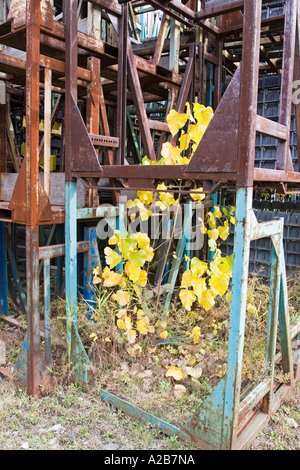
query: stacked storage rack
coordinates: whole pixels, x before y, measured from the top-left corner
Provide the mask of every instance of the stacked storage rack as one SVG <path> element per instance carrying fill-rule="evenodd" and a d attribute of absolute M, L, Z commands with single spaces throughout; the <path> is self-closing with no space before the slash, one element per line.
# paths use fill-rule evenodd
<path fill-rule="evenodd" d="M 289 201 L 285 200 L 255 200 L 254 203 L 255 212 L 258 222 L 265 222 L 280 217 L 284 218 L 284 247 L 287 273 L 292 273 L 296 268 L 300 268 L 300 202 L 298 196 Z M 280 105 L 281 76 L 272 75 L 268 75 L 259 80 L 258 109 L 258 114 L 264 117 L 278 122 Z M 262 278 L 269 279 L 270 275 L 271 251 L 272 244 L 271 239 L 267 238 L 255 241 L 251 243 L 250 255 L 250 272 L 258 273 Z M 257 133 L 256 140 L 255 166 L 259 168 L 270 169 L 275 169 L 277 148 L 278 143 L 277 139 Z M 263 6 L 262 20 L 274 17 L 284 14 L 285 4 L 284 0 L 277 0 L 268 3 Z M 292 112 L 290 144 L 290 148 L 295 171 L 299 170 L 298 165 L 296 123 L 295 111 L 293 106 Z M 233 245 L 234 241 L 233 230 L 225 244 L 221 247 L 223 252 L 229 255 L 233 253 Z"/>
<path fill-rule="evenodd" d="M 280 90 L 281 80 L 280 76 L 273 76 L 269 77 L 266 77 L 260 80 L 259 88 L 258 107 L 258 114 L 266 118 L 273 120 L 277 122 L 279 117 L 280 97 Z M 256 144 L 255 167 L 270 169 L 275 169 L 277 146 L 277 139 L 266 136 L 257 133 Z M 291 153 L 294 165 L 295 171 L 298 171 L 297 141 L 295 112 L 293 106 L 292 112 L 291 131 L 290 143 Z"/>

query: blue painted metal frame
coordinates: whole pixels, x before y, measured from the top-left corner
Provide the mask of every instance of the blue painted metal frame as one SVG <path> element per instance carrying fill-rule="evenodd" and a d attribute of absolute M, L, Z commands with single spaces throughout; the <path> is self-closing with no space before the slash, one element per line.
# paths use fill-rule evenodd
<path fill-rule="evenodd" d="M 5 226 L 5 222 L 0 222 L 0 313 L 3 315 L 8 315 L 8 287 L 7 266 L 6 242 L 5 232 L 6 228 Z"/>
<path fill-rule="evenodd" d="M 48 365 L 51 363 L 51 338 L 50 319 L 51 309 L 50 280 L 50 259 L 45 259 L 44 262 L 44 322 L 45 338 L 44 342 L 45 350 L 45 360 Z"/>
<path fill-rule="evenodd" d="M 78 294 L 77 285 L 77 208 L 77 185 L 73 182 L 66 182 L 65 187 L 65 273 L 66 295 L 66 312 L 68 353 L 70 358 L 71 348 L 71 328 L 73 321 L 77 328 L 77 298 Z"/>
<path fill-rule="evenodd" d="M 94 309 L 96 302 L 95 290 L 93 286 L 93 270 L 98 266 L 100 267 L 101 265 L 97 242 L 96 227 L 84 227 L 84 239 L 89 241 L 90 251 L 84 254 L 84 281 L 83 294 L 85 302 L 87 305 L 89 318 L 91 319 Z"/>

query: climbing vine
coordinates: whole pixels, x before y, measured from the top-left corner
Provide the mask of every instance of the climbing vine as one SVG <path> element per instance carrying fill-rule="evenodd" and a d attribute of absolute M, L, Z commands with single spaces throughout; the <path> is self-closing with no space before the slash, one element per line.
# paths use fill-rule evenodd
<path fill-rule="evenodd" d="M 162 340 L 166 340 L 169 334 L 168 327 L 168 318 L 159 320 L 152 324 L 149 315 L 142 307 L 142 292 L 148 282 L 148 270 L 154 257 L 154 250 L 147 234 L 141 232 L 129 234 L 115 231 L 104 251 L 106 266 L 101 273 L 99 266 L 94 271 L 93 283 L 112 290 L 110 299 L 117 305 L 116 325 L 129 344 L 132 351 L 141 350 L 140 339 L 156 333 Z M 226 241 L 230 232 L 230 224 L 234 224 L 234 207 L 222 208 L 216 206 L 208 212 L 204 220 L 197 219 L 197 228 L 208 238 L 208 247 L 211 252 L 210 261 L 204 261 L 195 257 L 191 258 L 185 255 L 187 268 L 182 273 L 179 294 L 179 298 L 183 307 L 189 314 L 193 315 L 192 308 L 197 304 L 205 313 L 214 307 L 217 297 L 222 297 L 228 292 L 232 273 L 233 256 L 223 256 L 218 244 L 219 240 Z M 213 116 L 213 110 L 197 103 L 193 105 L 193 111 L 187 102 L 185 113 L 178 113 L 173 109 L 168 116 L 167 120 L 174 142 L 165 142 L 162 147 L 160 161 L 151 161 L 146 155 L 142 161 L 142 165 L 187 165 L 193 156 Z M 155 191 L 137 191 L 137 197 L 127 202 L 128 215 L 131 221 L 135 220 L 137 212 L 143 222 L 151 217 L 153 207 L 158 207 L 163 212 L 171 207 L 176 209 L 181 203 L 181 190 L 174 194 L 165 182 L 160 182 Z M 191 367 L 183 371 L 181 367 L 169 366 L 166 375 L 180 381 L 185 373 L 198 379 L 200 372 Z M 194 187 L 189 191 L 191 201 L 197 204 L 204 204 L 206 196 L 202 187 Z M 196 325 L 191 331 L 186 330 L 186 338 L 194 344 L 199 344 L 202 329 Z M 178 186 L 182 189 L 182 181 Z"/>

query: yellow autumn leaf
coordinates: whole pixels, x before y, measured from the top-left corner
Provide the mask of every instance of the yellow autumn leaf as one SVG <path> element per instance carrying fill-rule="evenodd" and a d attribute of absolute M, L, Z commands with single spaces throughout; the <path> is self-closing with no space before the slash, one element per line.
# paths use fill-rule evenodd
<path fill-rule="evenodd" d="M 227 364 L 225 363 L 221 364 L 223 365 L 218 365 L 215 371 L 215 373 L 218 377 L 222 378 L 226 375 L 227 369 Z"/>
<path fill-rule="evenodd" d="M 191 141 L 191 137 L 190 135 L 183 132 L 180 138 L 179 137 L 180 148 L 180 152 L 182 152 L 188 149 Z"/>
<path fill-rule="evenodd" d="M 179 147 L 175 147 L 169 142 L 165 142 L 162 147 L 161 154 L 165 161 L 163 162 L 167 165 L 174 165 L 178 164 L 178 159 L 180 158 L 181 150 Z"/>
<path fill-rule="evenodd" d="M 96 333 L 92 333 L 91 332 L 90 337 L 94 342 L 97 341 L 98 337 Z"/>
<path fill-rule="evenodd" d="M 207 127 L 211 120 L 213 116 L 213 111 L 211 107 L 205 107 L 205 106 L 198 103 L 195 103 L 193 107 L 194 116 L 198 123 L 203 125 L 203 126 Z"/>
<path fill-rule="evenodd" d="M 122 281 L 122 275 L 113 271 L 112 271 L 107 267 L 105 267 L 103 271 L 102 276 L 104 280 L 104 284 L 103 282 L 104 287 L 113 287 L 120 284 Z"/>
<path fill-rule="evenodd" d="M 129 303 L 130 297 L 130 293 L 126 291 L 120 290 L 112 296 L 112 299 L 118 302 L 118 303 L 121 307 L 126 305 Z"/>
<path fill-rule="evenodd" d="M 140 216 L 142 221 L 146 221 L 150 218 L 151 214 L 151 210 L 148 209 L 144 207 L 140 209 Z"/>
<path fill-rule="evenodd" d="M 215 218 L 221 218 L 223 215 L 219 207 L 217 206 L 214 207 L 214 211 L 213 213 Z"/>
<path fill-rule="evenodd" d="M 222 227 L 218 227 L 219 234 L 220 238 L 224 241 L 226 241 L 229 235 L 229 226 L 226 226 Z"/>
<path fill-rule="evenodd" d="M 208 237 L 212 240 L 217 241 L 217 240 L 219 237 L 219 230 L 217 228 L 213 228 L 215 229 L 209 230 L 207 231 Z"/>
<path fill-rule="evenodd" d="M 130 329 L 131 330 L 127 330 L 126 333 L 127 340 L 128 340 L 130 344 L 134 344 L 137 336 L 136 330 Z"/>
<path fill-rule="evenodd" d="M 192 286 L 191 281 L 192 283 L 192 272 L 188 269 L 183 273 L 181 283 L 181 288 L 188 288 Z"/>
<path fill-rule="evenodd" d="M 153 197 L 153 192 L 151 191 L 137 191 L 137 195 L 139 199 L 143 204 L 148 205 L 152 203 Z"/>
<path fill-rule="evenodd" d="M 201 300 L 204 292 L 207 290 L 206 279 L 204 278 L 198 278 L 197 281 L 193 282 L 193 291 L 197 297 L 197 298 Z"/>
<path fill-rule="evenodd" d="M 122 319 L 118 319 L 117 322 L 117 326 L 119 329 L 126 330 L 126 326 L 124 320 Z"/>
<path fill-rule="evenodd" d="M 92 282 L 94 283 L 92 284 L 96 284 L 95 285 L 100 283 L 101 282 L 101 278 L 96 274 L 94 274 Z"/>
<path fill-rule="evenodd" d="M 205 194 L 202 193 L 203 189 L 202 187 L 201 187 L 197 189 L 193 189 L 191 192 L 191 198 L 196 201 L 199 202 L 203 201 L 205 198 L 206 197 Z M 195 193 L 197 194 L 192 194 Z"/>
<path fill-rule="evenodd" d="M 119 239 L 116 233 L 109 239 L 109 245 L 116 245 L 118 243 Z"/>
<path fill-rule="evenodd" d="M 100 275 L 100 267 L 98 266 L 93 269 L 93 274 L 94 276 L 99 275 Z"/>
<path fill-rule="evenodd" d="M 185 370 L 187 374 L 188 375 L 195 379 L 199 379 L 201 377 L 202 373 L 202 368 L 200 367 L 190 367 L 186 366 L 185 369 Z"/>
<path fill-rule="evenodd" d="M 140 249 L 144 249 L 146 251 L 150 246 L 150 239 L 147 234 L 140 232 L 136 234 L 136 240 Z"/>
<path fill-rule="evenodd" d="M 213 291 L 209 289 L 208 288 L 205 292 L 204 290 L 201 300 L 199 300 L 199 304 L 207 311 L 211 309 L 215 304 L 215 297 Z"/>
<path fill-rule="evenodd" d="M 124 319 L 126 330 L 131 330 L 132 326 L 132 323 L 130 317 L 128 317 L 127 314 L 124 318 Z"/>
<path fill-rule="evenodd" d="M 147 283 L 147 273 L 146 271 L 141 269 L 140 276 L 136 283 L 138 285 L 141 287 L 145 287 Z"/>
<path fill-rule="evenodd" d="M 121 260 L 121 256 L 115 251 L 110 248 L 111 247 L 106 247 L 104 250 L 106 264 L 110 266 L 110 270 L 111 269 L 119 264 Z"/>
<path fill-rule="evenodd" d="M 198 258 L 194 257 L 191 262 L 191 272 L 196 275 L 201 276 L 207 271 L 208 267 L 207 263 L 199 260 Z"/>
<path fill-rule="evenodd" d="M 127 203 L 127 208 L 130 209 L 136 206 L 135 202 L 132 200 L 128 200 Z"/>
<path fill-rule="evenodd" d="M 211 212 L 209 212 L 208 215 L 207 222 L 210 228 L 211 229 L 215 229 L 216 227 L 216 220 L 213 213 Z"/>
<path fill-rule="evenodd" d="M 191 308 L 196 299 L 196 297 L 193 293 L 192 291 L 186 290 L 181 290 L 179 296 L 182 303 L 186 310 L 191 311 Z"/>
<path fill-rule="evenodd" d="M 130 280 L 135 283 L 137 282 L 139 278 L 141 273 L 141 267 L 134 265 L 130 260 L 126 262 L 125 268 L 125 272 Z"/>
<path fill-rule="evenodd" d="M 255 317 L 258 317 L 258 310 L 255 305 L 254 305 L 250 303 L 248 303 L 247 306 L 247 312 L 248 312 Z"/>
<path fill-rule="evenodd" d="M 167 207 L 168 206 L 164 205 L 161 201 L 157 201 L 156 200 L 155 205 L 161 209 L 161 211 L 165 211 Z"/>
<path fill-rule="evenodd" d="M 122 309 L 115 315 L 119 318 L 124 318 L 126 316 L 127 312 L 127 311 L 126 309 Z"/>
<path fill-rule="evenodd" d="M 192 331 L 192 335 L 194 340 L 194 344 L 198 344 L 199 343 L 199 339 L 201 332 L 201 331 L 200 327 L 194 327 Z"/>
<path fill-rule="evenodd" d="M 137 312 L 137 318 L 140 319 L 146 316 L 145 315 L 145 314 L 143 310 L 142 309 L 138 309 Z"/>
<path fill-rule="evenodd" d="M 163 339 L 166 339 L 168 336 L 168 332 L 165 330 L 160 333 L 160 337 Z"/>
<path fill-rule="evenodd" d="M 186 102 L 186 114 L 189 121 L 194 122 L 195 122 L 195 120 L 191 111 L 191 107 L 189 102 Z"/>
<path fill-rule="evenodd" d="M 222 297 L 224 295 L 228 288 L 229 284 L 229 278 L 226 276 L 214 276 L 214 275 L 210 277 L 209 282 L 211 289 L 215 292 Z"/>
<path fill-rule="evenodd" d="M 201 124 L 192 124 L 188 127 L 188 131 L 187 132 L 193 142 L 194 142 L 195 146 L 193 146 L 193 150 L 195 150 L 199 144 L 206 130 L 206 127 Z"/>
<path fill-rule="evenodd" d="M 145 261 L 150 262 L 151 262 L 154 256 L 154 251 L 152 247 L 150 247 L 146 250 Z"/>
<path fill-rule="evenodd" d="M 170 366 L 166 372 L 166 377 L 172 377 L 176 380 L 178 381 L 182 380 L 184 375 L 183 373 L 183 369 L 180 367 Z"/>
<path fill-rule="evenodd" d="M 220 270 L 219 268 L 220 264 L 217 259 L 215 259 L 210 263 L 209 268 L 210 274 L 214 275 L 215 276 L 219 276 L 220 274 Z"/>
<path fill-rule="evenodd" d="M 133 288 L 138 298 L 140 298 L 140 294 L 141 295 L 139 287 L 135 285 L 133 285 Z"/>
<path fill-rule="evenodd" d="M 186 123 L 189 117 L 185 114 L 181 114 L 176 111 L 175 109 L 171 110 L 167 117 L 167 121 L 170 131 L 174 137 L 178 132 Z"/>
<path fill-rule="evenodd" d="M 201 114 L 205 107 L 203 104 L 198 103 L 194 103 L 193 106 L 193 112 L 194 116 L 197 121 L 200 119 L 201 119 Z"/>
<path fill-rule="evenodd" d="M 159 198 L 162 203 L 166 206 L 176 205 L 177 203 L 172 193 L 166 192 L 160 192 L 159 194 Z M 162 183 L 157 186 L 158 191 L 159 190 L 163 190 L 166 191 L 167 189 L 166 185 L 163 183 Z"/>
<path fill-rule="evenodd" d="M 145 316 L 136 322 L 137 330 L 144 335 L 148 334 L 147 333 L 147 330 L 149 326 L 150 326 L 148 317 Z"/>

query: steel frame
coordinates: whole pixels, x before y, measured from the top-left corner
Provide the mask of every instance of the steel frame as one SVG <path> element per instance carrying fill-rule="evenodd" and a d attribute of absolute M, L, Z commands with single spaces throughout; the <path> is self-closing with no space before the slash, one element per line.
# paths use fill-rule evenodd
<path fill-rule="evenodd" d="M 49 301 L 49 267 L 51 258 L 65 255 L 67 343 L 70 360 L 76 368 L 77 375 L 87 384 L 91 379 L 88 369 L 89 362 L 76 329 L 77 309 L 77 252 L 85 252 L 92 256 L 93 231 L 87 235 L 87 241 L 78 241 L 77 220 L 97 220 L 105 214 L 98 205 L 98 180 L 108 179 L 114 202 L 118 203 L 120 190 L 144 188 L 155 190 L 156 183 L 163 179 L 177 179 L 200 182 L 209 195 L 222 186 L 233 188 L 236 193 L 237 216 L 227 372 L 226 376 L 182 430 L 152 416 L 119 398 L 101 390 L 101 397 L 132 415 L 155 423 L 166 431 L 204 448 L 231 449 L 243 448 L 249 444 L 277 407 L 286 393 L 290 393 L 298 376 L 299 366 L 294 372 L 291 341 L 300 331 L 299 325 L 289 325 L 282 237 L 283 228 L 282 221 L 258 225 L 252 210 L 253 187 L 278 187 L 286 190 L 299 190 L 300 174 L 293 169 L 289 148 L 290 120 L 294 79 L 299 80 L 300 0 L 286 0 L 285 16 L 261 22 L 262 1 L 209 0 L 201 8 L 198 1 L 190 0 L 185 6 L 179 0 L 138 2 L 94 0 L 89 3 L 91 27 L 84 33 L 78 30 L 77 0 L 64 0 L 63 23 L 54 18 L 51 0 L 26 0 L 26 14 L 20 8 L 21 0 L 14 0 L 7 22 L 0 26 L 0 44 L 26 51 L 26 60 L 7 54 L 0 54 L 0 69 L 8 83 L 26 84 L 26 155 L 18 174 L 14 190 L 9 200 L 1 200 L 1 236 L 0 259 L 5 260 L 2 231 L 4 222 L 20 223 L 26 226 L 28 331 L 18 363 L 18 368 L 30 394 L 38 394 L 41 386 L 51 382 L 47 367 L 51 362 L 51 345 Z M 148 118 L 145 102 L 168 101 L 168 107 L 183 112 L 187 100 L 204 101 L 207 95 L 205 71 L 208 63 L 214 67 L 214 117 L 190 164 L 186 166 L 146 167 L 126 164 L 126 137 L 127 102 L 134 104 L 144 151 L 154 161 L 164 140 L 171 139 L 165 122 Z M 266 379 L 241 401 L 240 394 L 250 240 L 269 236 L 273 240 L 273 254 L 266 362 Z M 49 171 L 45 170 L 43 186 L 39 176 L 40 146 L 39 137 L 40 76 L 44 76 L 45 105 L 51 89 L 64 95 L 64 160 L 61 166 L 65 174 L 64 207 L 51 204 L 51 184 Z M 165 12 L 153 51 L 141 52 L 128 35 L 128 15 L 136 3 L 149 5 Z M 279 123 L 257 116 L 257 86 L 262 56 L 265 70 L 282 69 L 281 109 Z M 254 168 L 255 138 L 257 132 L 277 138 L 279 142 L 276 171 Z M 39 225 L 65 223 L 65 244 L 39 247 Z M 44 259 L 45 355 L 41 354 L 39 298 L 39 261 Z M 279 358 L 291 384 L 279 388 L 274 382 L 274 365 Z M 45 106 L 44 156 L 49 165 L 49 146 L 51 123 L 49 107 Z M 275 63 L 267 47 L 277 42 L 276 34 L 283 35 L 282 63 Z M 115 39 L 109 44 L 101 39 L 97 25 L 102 14 L 111 27 L 111 34 Z M 179 23 L 188 29 L 195 28 L 196 34 L 187 38 L 187 44 L 182 51 L 175 25 Z M 222 97 L 222 72 L 224 64 L 234 77 Z M 77 206 L 79 180 L 83 181 L 86 189 L 86 204 L 79 210 Z M 161 65 L 164 47 L 178 55 L 168 68 Z M 274 355 L 278 320 L 280 325 L 281 357 Z M 111 104 L 115 109 L 114 133 L 109 123 L 106 104 Z M 169 17 L 174 27 L 170 45 L 166 46 L 166 25 Z M 1 269 L 2 313 L 8 313 L 3 301 L 5 295 L 5 270 Z M 1 148 L 1 181 L 6 179 L 6 152 Z M 86 119 L 83 118 L 78 106 L 78 96 L 86 98 Z M 152 130 L 159 132 L 160 142 L 155 149 Z M 297 132 L 300 136 L 299 104 L 296 104 Z M 179 57 L 182 52 L 185 64 L 183 74 L 179 69 Z M 98 147 L 104 149 L 104 160 L 99 164 Z M 2 144 L 5 139 L 4 130 L 0 129 Z"/>

